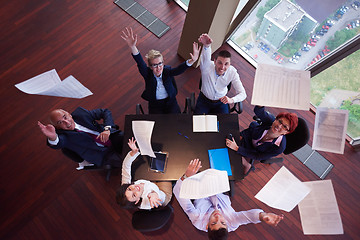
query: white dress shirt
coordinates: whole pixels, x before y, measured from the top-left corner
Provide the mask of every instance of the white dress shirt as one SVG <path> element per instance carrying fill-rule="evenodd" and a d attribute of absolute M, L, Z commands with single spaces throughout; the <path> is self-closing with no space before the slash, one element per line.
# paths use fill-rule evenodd
<path fill-rule="evenodd" d="M 168 94 L 163 84 L 162 75 L 162 73 L 158 78 L 154 73 L 154 76 L 157 81 L 156 94 L 156 98 L 157 100 L 161 100 L 167 98 L 168 96 Z M 187 66 L 191 66 L 192 64 L 189 63 L 189 60 L 186 61 Z"/>
<path fill-rule="evenodd" d="M 260 223 L 259 213 L 264 212 L 260 209 L 254 209 L 246 211 L 236 212 L 231 206 L 230 198 L 226 195 L 222 194 L 218 194 L 210 197 L 199 199 L 194 200 L 194 205 L 190 199 L 184 199 L 179 197 L 180 191 L 181 186 L 183 181 L 179 179 L 174 187 L 173 192 L 179 203 L 182 208 L 187 215 L 194 226 L 198 229 L 207 232 L 206 226 L 209 222 L 210 216 L 215 209 L 219 210 L 226 221 L 227 227 L 229 232 L 234 231 L 241 225 L 244 225 L 250 223 Z"/>
<path fill-rule="evenodd" d="M 166 197 L 165 193 L 159 189 L 157 185 L 149 181 L 145 180 L 138 180 L 133 184 L 137 184 L 144 183 L 144 191 L 142 195 L 141 194 L 142 201 L 139 207 L 141 209 L 151 209 L 151 207 L 150 202 L 147 196 L 153 191 L 157 193 L 162 203 L 165 201 L 165 197 Z M 131 184 L 131 166 L 133 162 L 137 157 L 140 153 L 138 152 L 132 156 L 130 154 L 131 150 L 126 156 L 124 160 L 123 159 L 122 170 L 122 180 L 121 184 Z"/>
<path fill-rule="evenodd" d="M 201 72 L 202 80 L 201 92 L 209 99 L 214 100 L 219 100 L 220 98 L 225 96 L 228 92 L 227 86 L 231 83 L 235 91 L 236 95 L 232 98 L 235 102 L 239 102 L 244 100 L 247 96 L 244 88 L 240 80 L 239 74 L 238 74 L 236 69 L 231 65 L 223 75 L 217 75 L 215 69 L 215 65 L 213 61 L 211 61 L 211 46 L 207 47 L 204 47 L 201 53 L 200 58 L 200 68 Z"/>
<path fill-rule="evenodd" d="M 162 74 L 158 77 L 154 74 L 155 79 L 157 80 L 156 93 L 156 98 L 157 100 L 161 100 L 167 98 L 168 96 L 168 94 L 163 84 L 162 78 Z"/>

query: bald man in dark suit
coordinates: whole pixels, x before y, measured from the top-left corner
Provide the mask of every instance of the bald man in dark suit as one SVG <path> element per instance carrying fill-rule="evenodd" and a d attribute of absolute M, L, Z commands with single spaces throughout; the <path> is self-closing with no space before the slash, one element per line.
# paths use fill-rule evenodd
<path fill-rule="evenodd" d="M 38 125 L 43 134 L 48 138 L 47 143 L 48 146 L 54 149 L 62 149 L 69 150 L 88 162 L 98 166 L 109 165 L 116 167 L 121 167 L 121 152 L 123 136 L 122 132 L 116 129 L 112 116 L 111 111 L 107 109 L 96 109 L 90 111 L 80 107 L 78 107 L 72 114 L 62 109 L 53 110 L 50 114 L 50 120 L 51 124 L 45 125 L 38 121 Z M 98 123 L 101 119 L 104 123 Z M 83 165 L 88 165 L 84 161 Z"/>

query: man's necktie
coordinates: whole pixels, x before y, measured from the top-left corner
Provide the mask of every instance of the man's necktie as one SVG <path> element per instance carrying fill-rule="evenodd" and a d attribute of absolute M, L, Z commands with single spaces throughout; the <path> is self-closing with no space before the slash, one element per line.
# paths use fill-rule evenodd
<path fill-rule="evenodd" d="M 88 134 L 88 135 L 92 137 L 95 142 L 103 145 L 107 147 L 111 146 L 111 142 L 109 138 L 106 142 L 102 142 L 100 138 L 97 138 L 97 135 L 87 132 L 82 131 L 77 129 L 74 130 L 78 132 L 83 132 Z"/>

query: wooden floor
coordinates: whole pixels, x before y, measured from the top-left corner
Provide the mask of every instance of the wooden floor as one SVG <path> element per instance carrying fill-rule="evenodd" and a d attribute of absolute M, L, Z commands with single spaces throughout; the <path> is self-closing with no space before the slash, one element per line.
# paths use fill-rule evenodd
<path fill-rule="evenodd" d="M 195 229 L 185 215 L 174 198 L 172 202 L 175 213 L 170 226 L 160 233 L 143 235 L 131 228 L 131 214 L 117 206 L 115 199 L 115 191 L 120 181 L 119 173 L 114 173 L 109 183 L 105 181 L 103 172 L 76 171 L 74 163 L 64 157 L 61 153 L 46 147 L 45 139 L 37 127 L 37 121 L 48 122 L 47 113 L 54 108 L 62 108 L 72 111 L 79 105 L 88 109 L 109 108 L 119 126 L 123 127 L 125 114 L 134 114 L 136 103 L 147 104 L 140 98 L 144 84 L 130 55 L 130 51 L 120 37 L 120 30 L 130 25 L 138 35 L 138 47 L 143 54 L 152 47 L 162 51 L 168 65 L 178 65 L 183 59 L 176 54 L 180 36 L 186 13 L 173 2 L 164 0 L 138 0 L 141 4 L 172 28 L 160 40 L 124 12 L 110 0 L 57 1 L 43 0 L 12 0 L 3 2 L 0 11 L 0 77 L 2 86 L 0 90 L 1 115 L 0 174 L 0 239 L 178 239 L 206 239 L 206 234 Z M 230 233 L 230 239 L 359 239 L 360 233 L 360 176 L 360 152 L 355 153 L 347 143 L 344 155 L 321 152 L 335 167 L 326 178 L 332 180 L 341 214 L 345 234 L 337 236 L 304 236 L 297 207 L 289 213 L 284 212 L 285 218 L 276 229 L 263 224 L 241 226 L 236 232 Z M 282 164 L 261 165 L 243 181 L 236 183 L 236 194 L 232 199 L 233 207 L 238 211 L 260 207 L 266 211 L 281 212 L 267 206 L 253 197 L 283 164 L 302 181 L 312 181 L 320 179 L 290 154 Z M 84 100 L 28 95 L 17 90 L 14 85 L 53 68 L 57 70 L 62 80 L 71 74 L 91 90 L 94 94 Z M 226 45 L 233 55 L 233 64 L 238 70 L 248 95 L 244 105 L 244 113 L 238 116 L 241 129 L 245 128 L 251 121 L 253 107 L 250 102 L 255 69 Z M 192 69 L 176 78 L 179 90 L 178 101 L 183 108 L 185 97 L 194 91 L 198 92 L 199 69 Z M 299 115 L 307 120 L 312 130 L 314 122 L 314 115 L 306 111 L 297 111 Z M 281 109 L 270 109 L 275 115 Z"/>

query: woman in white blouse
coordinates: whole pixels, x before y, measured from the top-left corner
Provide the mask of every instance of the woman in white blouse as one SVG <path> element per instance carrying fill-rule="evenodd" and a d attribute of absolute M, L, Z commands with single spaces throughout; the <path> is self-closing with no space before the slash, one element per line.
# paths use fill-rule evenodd
<path fill-rule="evenodd" d="M 121 185 L 116 194 L 116 200 L 118 204 L 126 208 L 137 207 L 141 209 L 150 209 L 154 207 L 165 206 L 168 204 L 171 199 L 172 195 L 172 187 L 171 182 L 157 182 L 156 184 L 146 180 L 139 180 L 133 183 L 131 181 L 131 166 L 132 164 L 140 153 L 136 145 L 136 139 L 130 138 L 128 144 L 131 150 L 127 155 L 124 160 L 122 166 L 122 180 Z"/>

